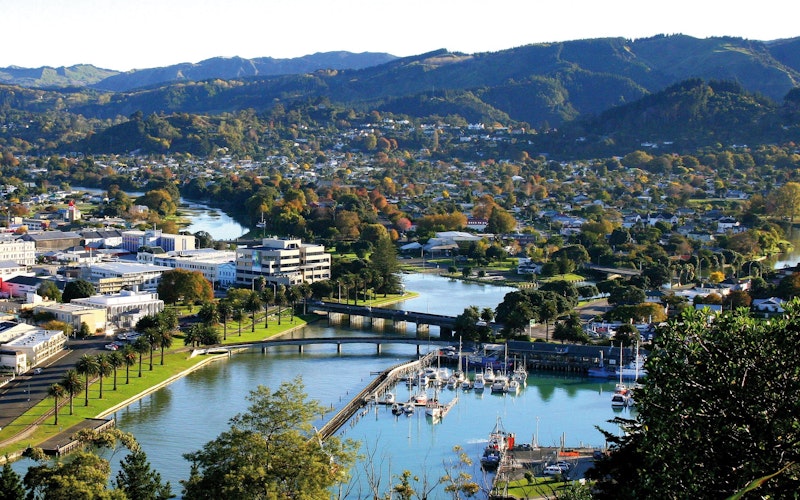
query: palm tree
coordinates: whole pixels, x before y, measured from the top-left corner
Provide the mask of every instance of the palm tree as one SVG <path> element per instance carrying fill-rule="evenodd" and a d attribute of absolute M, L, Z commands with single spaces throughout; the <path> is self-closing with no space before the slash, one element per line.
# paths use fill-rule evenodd
<path fill-rule="evenodd" d="M 64 387 L 58 383 L 52 384 L 48 389 L 47 395 L 54 398 L 54 410 L 55 420 L 54 425 L 58 425 L 58 412 L 59 404 L 58 406 L 59 399 L 65 395 L 66 391 Z"/>
<path fill-rule="evenodd" d="M 110 375 L 113 369 L 110 363 L 106 354 L 102 353 L 97 355 L 97 372 L 99 376 L 99 399 L 103 399 L 103 381 L 104 377 Z"/>
<path fill-rule="evenodd" d="M 161 327 L 159 326 L 148 330 L 145 335 L 148 341 L 149 345 L 149 371 L 153 371 L 153 355 L 156 348 L 160 346 L 161 338 Z"/>
<path fill-rule="evenodd" d="M 313 296 L 313 291 L 310 285 L 306 282 L 301 282 L 297 287 L 299 294 L 303 299 L 303 304 L 304 306 L 303 311 L 303 315 L 307 315 L 307 304 L 308 300 Z"/>
<path fill-rule="evenodd" d="M 125 364 L 125 360 L 123 354 L 118 350 L 116 351 L 112 351 L 107 357 L 108 362 L 113 370 L 113 390 L 116 391 L 117 389 L 117 369 Z"/>
<path fill-rule="evenodd" d="M 242 306 L 237 302 L 233 307 L 232 315 L 232 319 L 238 322 L 238 335 L 241 336 L 242 332 L 242 321 L 244 318 L 244 311 Z"/>
<path fill-rule="evenodd" d="M 65 389 L 69 396 L 70 415 L 73 415 L 73 399 L 75 395 L 81 393 L 82 385 L 78 372 L 74 369 L 68 369 L 65 373 L 62 379 L 59 383 Z"/>
<path fill-rule="evenodd" d="M 282 306 L 286 304 L 286 299 L 285 288 L 283 285 L 279 285 L 276 290 L 274 299 L 274 303 L 278 306 L 277 318 L 278 316 L 278 324 L 281 325 Z"/>
<path fill-rule="evenodd" d="M 251 328 L 251 332 L 255 332 L 255 316 L 258 311 L 260 311 L 262 304 L 261 298 L 257 292 L 253 291 L 247 297 L 246 301 L 244 305 L 245 310 L 251 313 L 252 324 Z"/>
<path fill-rule="evenodd" d="M 138 377 L 141 378 L 142 376 L 142 360 L 143 354 L 151 350 L 152 347 L 150 341 L 145 337 L 147 336 L 142 335 L 136 339 L 132 345 L 133 348 L 138 355 Z"/>
<path fill-rule="evenodd" d="M 200 343 L 202 326 L 201 324 L 192 324 L 185 333 L 184 338 L 184 345 L 190 345 L 194 348 L 198 344 Z"/>
<path fill-rule="evenodd" d="M 265 323 L 264 325 L 266 329 L 268 326 L 268 320 L 269 306 L 273 299 L 273 293 L 271 287 L 266 287 L 260 292 L 260 297 L 263 302 L 265 313 Z"/>
<path fill-rule="evenodd" d="M 231 318 L 233 310 L 231 303 L 227 300 L 220 300 L 217 307 L 218 314 L 221 321 L 223 325 L 223 340 L 227 340 L 227 320 Z"/>
<path fill-rule="evenodd" d="M 296 304 L 300 297 L 300 292 L 297 287 L 290 287 L 285 291 L 285 296 L 290 306 L 291 317 L 291 321 L 294 322 L 294 315 Z"/>
<path fill-rule="evenodd" d="M 173 340 L 172 331 L 168 330 L 161 333 L 159 340 L 160 355 L 160 365 L 164 366 L 164 355 L 165 349 L 171 347 Z"/>
<path fill-rule="evenodd" d="M 88 406 L 89 393 L 88 388 L 91 377 L 97 374 L 98 370 L 97 359 L 93 356 L 85 353 L 76 363 L 76 369 L 78 373 L 84 375 L 85 379 L 85 406 Z"/>
<path fill-rule="evenodd" d="M 134 365 L 136 361 L 137 353 L 131 344 L 126 344 L 122 349 L 121 353 L 124 360 L 124 364 L 126 368 L 126 385 L 129 384 L 129 371 L 130 367 Z"/>

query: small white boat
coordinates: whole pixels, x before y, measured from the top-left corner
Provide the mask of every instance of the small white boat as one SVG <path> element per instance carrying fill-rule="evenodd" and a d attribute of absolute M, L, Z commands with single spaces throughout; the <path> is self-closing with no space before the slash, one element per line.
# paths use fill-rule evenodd
<path fill-rule="evenodd" d="M 391 392 L 387 392 L 384 396 L 384 403 L 389 404 L 391 404 L 395 402 L 395 394 Z"/>
<path fill-rule="evenodd" d="M 611 406 L 615 408 L 620 408 L 628 406 L 631 406 L 630 399 L 628 395 L 624 393 L 616 393 L 612 395 Z"/>
<path fill-rule="evenodd" d="M 507 377 L 503 374 L 499 374 L 495 376 L 495 377 L 493 382 L 491 386 L 491 392 L 496 393 L 503 393 L 508 392 L 509 388 L 509 381 Z"/>
<path fill-rule="evenodd" d="M 473 382 L 468 378 L 466 378 L 462 381 L 460 386 L 462 390 L 471 390 L 473 387 Z"/>
<path fill-rule="evenodd" d="M 398 415 L 403 414 L 404 410 L 402 405 L 398 403 L 393 403 L 391 407 L 391 411 L 393 415 Z"/>
<path fill-rule="evenodd" d="M 493 369 L 491 366 L 487 366 L 484 370 L 483 376 L 485 383 L 490 385 L 494 382 L 495 378 L 495 374 Z"/>
<path fill-rule="evenodd" d="M 480 391 L 484 390 L 485 386 L 485 382 L 484 375 L 483 373 L 476 373 L 475 375 L 475 379 L 473 383 L 473 387 L 476 391 Z"/>
<path fill-rule="evenodd" d="M 418 392 L 413 398 L 413 403 L 422 405 L 427 403 L 428 401 L 428 397 L 426 393 L 424 392 Z"/>
<path fill-rule="evenodd" d="M 403 413 L 408 416 L 412 415 L 415 410 L 415 406 L 413 402 L 408 402 L 404 404 L 403 409 Z"/>
<path fill-rule="evenodd" d="M 510 381 L 509 379 L 507 391 L 509 393 L 516 394 L 520 391 L 521 387 L 521 383 L 516 379 L 512 378 Z"/>

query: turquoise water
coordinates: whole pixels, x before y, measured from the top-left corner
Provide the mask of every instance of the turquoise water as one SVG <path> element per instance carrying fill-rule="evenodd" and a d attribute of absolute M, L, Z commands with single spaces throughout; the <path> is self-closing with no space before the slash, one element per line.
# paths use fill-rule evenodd
<path fill-rule="evenodd" d="M 459 401 L 439 423 L 433 424 L 420 408 L 412 417 L 392 415 L 388 407 L 374 406 L 359 414 L 340 431 L 340 436 L 360 441 L 362 454 L 372 455 L 372 459 L 356 465 L 348 498 L 372 498 L 371 484 L 379 483 L 379 491 L 386 492 L 396 476 L 406 469 L 433 482 L 444 474 L 444 463 L 454 460 L 453 446 L 460 446 L 476 463 L 489 433 L 499 417 L 507 431 L 517 433 L 517 442 L 531 443 L 537 440 L 543 446 L 557 445 L 563 439 L 567 446 L 604 446 L 603 438 L 595 425 L 614 432 L 615 427 L 605 422 L 618 415 L 628 415 L 629 409 L 616 413 L 609 404 L 614 382 L 533 373 L 519 395 L 496 395 L 487 390 L 480 394 L 442 389 L 439 396 L 444 403 L 459 394 Z M 308 395 L 330 408 L 337 409 L 361 390 L 377 371 L 416 357 L 415 346 L 386 345 L 378 356 L 374 345 L 348 345 L 338 354 L 335 346 L 306 346 L 302 355 L 293 347 L 271 348 L 268 353 L 243 353 L 207 366 L 136 402 L 115 414 L 119 428 L 134 434 L 143 447 L 155 469 L 180 493 L 179 480 L 189 477 L 189 464 L 181 455 L 197 449 L 226 429 L 231 416 L 246 410 L 245 395 L 259 384 L 274 388 L 282 382 L 301 374 Z M 410 275 L 405 277 L 406 288 L 419 292 L 421 297 L 398 306 L 403 308 L 447 314 L 459 314 L 466 306 L 495 307 L 510 289 L 467 284 L 431 276 Z M 298 336 L 365 335 L 360 331 L 321 324 L 305 328 Z M 490 480 L 476 466 L 471 473 L 483 484 Z M 400 386 L 396 390 L 398 400 L 408 399 L 408 387 Z M 23 461 L 14 465 L 18 472 L 28 466 Z M 439 490 L 433 494 L 430 498 L 442 498 Z"/>

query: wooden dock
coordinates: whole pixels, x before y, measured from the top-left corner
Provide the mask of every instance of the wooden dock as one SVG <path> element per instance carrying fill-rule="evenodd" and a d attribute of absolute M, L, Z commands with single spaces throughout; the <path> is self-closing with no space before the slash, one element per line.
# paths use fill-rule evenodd
<path fill-rule="evenodd" d="M 82 446 L 81 442 L 73 438 L 79 431 L 86 429 L 93 429 L 97 431 L 101 431 L 106 429 L 115 425 L 115 419 L 104 419 L 88 418 L 83 421 L 75 425 L 42 443 L 40 446 L 46 455 L 51 456 L 62 456 Z"/>
<path fill-rule="evenodd" d="M 327 422 L 318 432 L 318 436 L 324 440 L 336 433 L 359 409 L 369 403 L 381 401 L 386 392 L 398 381 L 423 367 L 429 366 L 438 354 L 435 350 L 416 360 L 398 365 L 383 371 Z"/>

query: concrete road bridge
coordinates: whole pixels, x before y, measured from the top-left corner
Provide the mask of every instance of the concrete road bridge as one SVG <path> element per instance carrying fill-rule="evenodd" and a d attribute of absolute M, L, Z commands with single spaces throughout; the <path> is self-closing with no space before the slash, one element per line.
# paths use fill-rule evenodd
<path fill-rule="evenodd" d="M 316 302 L 308 305 L 312 312 L 327 314 L 329 324 L 337 324 L 346 323 L 351 326 L 368 327 L 379 329 L 390 327 L 396 332 L 405 332 L 408 323 L 416 324 L 416 333 L 425 334 L 429 332 L 429 326 L 434 325 L 440 327 L 440 336 L 447 338 L 453 335 L 456 324 L 456 317 L 444 315 L 368 306 L 361 306 L 328 302 Z M 500 330 L 504 325 L 492 322 L 486 325 L 496 331 Z"/>

